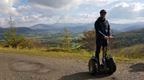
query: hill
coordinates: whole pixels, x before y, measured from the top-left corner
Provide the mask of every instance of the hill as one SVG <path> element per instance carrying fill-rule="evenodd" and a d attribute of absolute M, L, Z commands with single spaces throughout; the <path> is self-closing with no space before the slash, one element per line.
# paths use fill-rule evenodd
<path fill-rule="evenodd" d="M 27 36 L 28 36 L 33 33 L 35 33 L 35 31 L 29 28 L 25 27 L 16 27 L 16 30 L 17 34 L 21 34 Z M 7 31 L 8 31 L 9 28 L 0 28 L 0 41 L 3 37 L 3 34 Z"/>
<path fill-rule="evenodd" d="M 111 50 L 111 53 L 116 56 L 118 57 L 122 57 L 125 58 L 123 57 L 128 58 L 131 59 L 129 58 L 136 59 L 138 58 L 139 59 L 144 59 L 144 44 L 140 44 L 138 45 L 139 44 L 135 45 L 132 46 L 119 49 Z"/>
<path fill-rule="evenodd" d="M 131 23 L 121 24 L 117 24 L 111 23 L 111 27 L 112 29 L 120 32 L 124 32 L 136 30 L 144 28 L 144 23 L 142 22 L 138 22 L 136 23 Z"/>
<path fill-rule="evenodd" d="M 37 24 L 33 26 L 28 27 L 35 30 L 46 30 L 51 32 L 55 32 L 53 33 L 58 32 L 64 31 L 62 30 L 65 28 L 66 28 L 73 33 L 80 33 L 84 31 L 88 31 L 89 30 L 94 29 L 94 23 L 59 23 L 55 24 Z M 140 23 L 134 23 L 120 24 L 110 23 L 112 31 L 113 30 L 119 32 L 125 32 L 135 30 L 144 28 L 143 24 L 144 26 L 144 23 L 142 22 L 138 22 Z"/>
<path fill-rule="evenodd" d="M 42 32 L 40 31 L 45 32 L 49 33 L 47 32 L 54 34 L 54 33 L 58 33 L 63 32 L 64 28 L 66 28 L 72 33 L 82 33 L 83 31 L 87 31 L 91 29 L 93 29 L 93 25 L 89 24 L 80 24 L 76 23 L 78 24 L 70 23 L 61 23 L 57 24 L 39 24 L 32 26 L 28 27 L 30 28 L 37 31 Z"/>
<path fill-rule="evenodd" d="M 115 40 L 113 42 L 113 48 L 118 48 L 127 47 L 138 44 L 144 44 L 144 36 L 143 38 L 144 32 L 144 28 L 142 29 L 134 30 L 126 32 L 123 32 L 115 35 Z"/>

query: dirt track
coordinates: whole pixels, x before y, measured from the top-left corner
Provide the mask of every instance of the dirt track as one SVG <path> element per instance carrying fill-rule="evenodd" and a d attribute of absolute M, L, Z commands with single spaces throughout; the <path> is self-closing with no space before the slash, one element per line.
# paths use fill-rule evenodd
<path fill-rule="evenodd" d="M 144 61 L 132 63 L 121 63 L 117 64 L 118 68 L 118 69 L 113 75 L 109 76 L 106 75 L 92 76 L 88 73 L 87 64 L 87 62 L 79 60 L 58 59 L 51 58 L 37 57 L 33 57 L 21 55 L 16 55 L 0 54 L 0 80 L 144 80 Z"/>

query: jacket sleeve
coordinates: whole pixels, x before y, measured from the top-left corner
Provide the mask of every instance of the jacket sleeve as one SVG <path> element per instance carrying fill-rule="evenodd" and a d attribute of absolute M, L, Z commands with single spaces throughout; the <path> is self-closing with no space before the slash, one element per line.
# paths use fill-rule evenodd
<path fill-rule="evenodd" d="M 111 34 L 111 31 L 109 21 L 108 23 L 108 36 L 112 35 Z"/>

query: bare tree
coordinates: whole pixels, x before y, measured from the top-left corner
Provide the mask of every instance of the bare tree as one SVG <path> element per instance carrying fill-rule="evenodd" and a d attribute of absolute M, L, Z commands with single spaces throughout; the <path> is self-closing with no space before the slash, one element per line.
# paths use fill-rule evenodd
<path fill-rule="evenodd" d="M 79 41 L 81 44 L 81 48 L 85 49 L 89 51 L 95 51 L 96 44 L 95 46 L 96 43 L 94 42 L 96 41 L 95 36 L 95 31 L 93 29 L 92 31 L 88 31 L 83 33 L 83 35 Z"/>
<path fill-rule="evenodd" d="M 70 50 L 68 49 L 70 49 L 72 44 L 71 45 L 72 39 L 71 34 L 68 30 L 67 28 L 64 28 L 63 36 L 62 45 L 63 43 L 63 48 Z"/>

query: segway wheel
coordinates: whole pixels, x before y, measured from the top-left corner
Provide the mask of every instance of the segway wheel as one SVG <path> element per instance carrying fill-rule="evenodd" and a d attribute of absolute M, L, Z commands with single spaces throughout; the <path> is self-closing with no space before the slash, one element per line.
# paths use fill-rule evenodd
<path fill-rule="evenodd" d="M 89 73 L 93 75 L 97 72 L 98 68 L 97 61 L 96 63 L 95 59 L 90 59 L 88 65 L 89 69 Z"/>
<path fill-rule="evenodd" d="M 108 69 L 109 67 L 108 74 L 112 75 L 110 74 L 113 74 L 116 70 L 116 65 L 113 59 L 114 58 L 109 58 L 107 65 Z"/>

